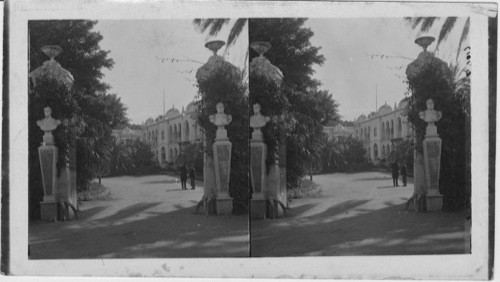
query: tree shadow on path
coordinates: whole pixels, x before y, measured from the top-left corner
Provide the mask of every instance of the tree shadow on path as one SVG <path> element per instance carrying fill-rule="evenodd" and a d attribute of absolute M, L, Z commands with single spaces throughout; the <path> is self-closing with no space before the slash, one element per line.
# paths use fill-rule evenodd
<path fill-rule="evenodd" d="M 157 202 L 143 202 L 122 209 L 114 214 L 94 220 L 89 219 L 92 214 L 104 209 L 100 207 L 92 208 L 85 220 L 66 222 L 32 224 L 30 229 L 31 259 L 66 259 L 99 258 L 145 258 L 162 257 L 166 258 L 185 257 L 243 257 L 248 256 L 249 250 L 248 225 L 247 217 L 237 216 L 214 216 L 192 215 L 195 205 L 188 207 L 176 206 L 177 209 L 169 212 L 147 211 L 161 203 Z"/>
<path fill-rule="evenodd" d="M 403 204 L 394 205 L 389 202 L 384 204 L 388 207 L 377 210 L 369 210 L 363 209 L 362 205 L 370 200 L 348 200 L 319 213 L 302 217 L 301 215 L 310 211 L 316 205 L 310 204 L 297 207 L 297 211 L 293 213 L 287 218 L 252 222 L 252 238 L 251 242 L 252 256 L 262 257 L 269 256 L 329 256 L 352 255 L 395 255 L 440 254 L 461 254 L 467 252 L 466 243 L 466 236 L 470 236 L 465 230 L 465 220 L 462 213 L 423 213 L 417 214 L 409 213 L 405 214 L 401 212 Z"/>

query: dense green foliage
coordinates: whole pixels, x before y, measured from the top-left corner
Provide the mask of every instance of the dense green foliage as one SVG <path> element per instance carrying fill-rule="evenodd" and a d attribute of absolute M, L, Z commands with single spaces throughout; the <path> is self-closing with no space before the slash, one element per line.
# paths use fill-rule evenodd
<path fill-rule="evenodd" d="M 138 138 L 129 140 L 123 140 L 113 136 L 111 139 L 112 141 L 109 147 L 109 153 L 107 159 L 104 164 L 105 170 L 109 175 L 122 175 L 126 174 L 131 175 L 141 175 L 160 171 L 160 167 L 154 162 L 154 154 L 151 150 L 149 145 Z"/>
<path fill-rule="evenodd" d="M 229 186 L 229 195 L 234 198 L 233 213 L 244 213 L 248 210 L 249 188 L 248 183 L 249 179 L 248 175 L 249 167 L 249 135 L 248 128 L 249 120 L 247 86 L 243 77 L 239 74 L 235 74 L 233 69 L 221 68 L 216 68 L 207 79 L 198 82 L 199 92 L 197 102 L 196 120 L 203 130 L 205 134 L 206 147 L 204 149 L 206 153 L 212 156 L 212 145 L 215 138 L 216 126 L 210 122 L 209 116 L 216 113 L 216 104 L 222 102 L 225 107 L 225 113 L 232 116 L 232 122 L 226 126 L 228 137 L 232 144 L 231 167 Z"/>
<path fill-rule="evenodd" d="M 409 171 L 413 171 L 414 153 L 414 145 L 412 141 L 408 140 L 402 140 L 395 143 L 394 150 L 391 151 L 388 157 L 388 163 L 391 164 L 394 162 L 398 162 L 400 164 L 405 163 L 407 166 L 407 170 Z"/>
<path fill-rule="evenodd" d="M 439 186 L 440 191 L 443 195 L 443 209 L 448 210 L 463 209 L 470 200 L 466 196 L 467 186 L 470 181 L 470 167 L 466 164 L 467 157 L 470 153 L 470 145 L 466 144 L 471 140 L 466 136 L 471 134 L 468 125 L 470 112 L 470 91 L 468 80 L 460 81 L 460 88 L 454 79 L 453 74 L 448 67 L 445 71 L 439 64 L 427 64 L 418 76 L 409 80 L 409 85 L 412 95 L 408 100 L 407 112 L 409 121 L 415 128 L 417 142 L 415 147 L 418 152 L 422 152 L 422 143 L 425 133 L 426 123 L 420 119 L 418 112 L 426 110 L 426 100 L 432 98 L 435 103 L 435 109 L 441 111 L 443 116 L 441 120 L 436 123 L 439 135 L 442 141 L 441 168 Z"/>
<path fill-rule="evenodd" d="M 269 42 L 273 47 L 264 55 L 270 62 L 281 70 L 284 76 L 283 83 L 279 89 L 266 82 L 264 78 L 250 75 L 250 104 L 257 102 L 261 103 L 263 114 L 276 117 L 265 129 L 264 133 L 269 152 L 276 150 L 276 140 L 280 139 L 279 133 L 284 132 L 286 140 L 287 188 L 293 188 L 298 186 L 302 177 L 310 170 L 314 159 L 319 158 L 321 153 L 320 139 L 322 138 L 322 126 L 330 121 L 337 121 L 339 117 L 337 109 L 338 105 L 332 98 L 331 94 L 326 91 L 319 89 L 320 82 L 312 78 L 314 65 L 323 63 L 325 59 L 319 52 L 319 47 L 311 46 L 310 39 L 314 34 L 310 29 L 303 27 L 306 19 L 288 19 L 249 19 L 249 42 L 262 41 Z M 251 49 L 250 56 L 250 61 L 259 55 Z M 284 131 L 278 130 L 277 126 L 284 127 Z M 273 160 L 268 158 L 268 163 Z M 270 153 L 270 158 L 274 157 Z"/>
<path fill-rule="evenodd" d="M 203 144 L 199 142 L 193 142 L 195 143 L 190 143 L 183 146 L 182 154 L 185 155 L 184 160 L 189 166 L 194 165 L 196 175 L 198 178 L 203 176 L 203 168 L 204 164 L 203 151 Z"/>
<path fill-rule="evenodd" d="M 334 136 L 324 133 L 320 143 L 321 145 L 321 152 L 320 156 L 322 171 L 324 172 L 339 171 L 350 171 L 355 167 L 366 162 L 366 151 L 363 145 L 363 142 L 350 135 Z"/>
<path fill-rule="evenodd" d="M 56 141 L 59 148 L 60 160 L 64 160 L 67 155 L 67 147 L 69 143 L 76 147 L 77 161 L 77 186 L 79 191 L 87 189 L 100 170 L 100 164 L 107 159 L 111 142 L 111 128 L 119 124 L 127 123 L 126 109 L 116 94 L 107 94 L 109 86 L 101 81 L 103 68 L 112 68 L 113 60 L 107 56 L 109 51 L 101 50 L 99 46 L 102 37 L 99 33 L 92 30 L 96 22 L 80 20 L 66 20 L 54 21 L 28 21 L 30 52 L 29 56 L 30 72 L 41 66 L 49 58 L 39 50 L 43 46 L 53 44 L 61 46 L 63 51 L 56 59 L 64 68 L 71 72 L 74 78 L 74 87 L 69 91 L 51 81 L 41 81 L 36 88 L 31 89 L 28 100 L 29 106 L 29 143 L 30 167 L 29 176 L 30 198 L 30 216 L 37 217 L 38 204 L 43 193 L 39 165 L 37 168 L 37 149 L 41 141 L 40 129 L 36 127 L 36 120 L 43 118 L 43 107 L 47 105 L 52 106 L 54 119 L 68 120 L 67 130 L 64 130 L 65 140 Z M 62 134 L 63 128 L 55 130 L 57 134 Z"/>

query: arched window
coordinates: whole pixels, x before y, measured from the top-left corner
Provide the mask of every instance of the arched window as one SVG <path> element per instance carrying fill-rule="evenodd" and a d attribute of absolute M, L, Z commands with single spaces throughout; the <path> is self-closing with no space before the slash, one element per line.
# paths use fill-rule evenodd
<path fill-rule="evenodd" d="M 384 145 L 383 144 L 381 154 L 381 158 L 384 159 L 386 158 L 386 150 Z"/>
<path fill-rule="evenodd" d="M 172 148 L 170 148 L 169 153 L 169 162 L 173 162 L 174 161 L 173 152 Z"/>
<path fill-rule="evenodd" d="M 374 159 L 377 159 L 378 157 L 378 145 L 376 144 L 374 144 L 373 151 Z"/>
<path fill-rule="evenodd" d="M 164 140 L 165 138 L 165 133 L 163 129 L 161 132 L 161 137 L 162 135 L 161 139 Z"/>
<path fill-rule="evenodd" d="M 391 138 L 394 138 L 394 122 L 395 121 L 391 120 L 390 127 L 391 134 Z"/>
<path fill-rule="evenodd" d="M 382 123 L 381 130 L 382 131 L 381 134 L 381 139 L 385 139 L 386 138 L 385 133 L 385 125 L 386 124 Z"/>
<path fill-rule="evenodd" d="M 190 133 L 190 127 L 188 121 L 185 121 L 185 125 L 184 128 L 185 126 L 184 132 L 185 130 L 185 136 L 184 140 L 186 141 L 189 141 Z"/>
<path fill-rule="evenodd" d="M 390 139 L 390 134 L 389 121 L 386 121 L 386 138 L 389 139 Z"/>
<path fill-rule="evenodd" d="M 397 122 L 397 137 L 400 138 L 402 137 L 402 122 L 400 117 L 398 117 Z"/>
<path fill-rule="evenodd" d="M 161 155 L 162 163 L 165 162 L 166 162 L 166 154 L 165 149 L 163 146 L 161 149 Z"/>
<path fill-rule="evenodd" d="M 178 139 L 177 138 L 178 135 L 177 130 L 177 125 L 174 125 L 173 140 L 174 143 L 177 142 Z"/>
<path fill-rule="evenodd" d="M 178 153 L 177 148 L 174 148 L 174 162 L 176 162 L 178 155 Z"/>
<path fill-rule="evenodd" d="M 171 143 L 173 142 L 173 137 L 172 126 L 170 125 L 168 129 L 168 138 L 167 136 L 169 143 Z"/>
<path fill-rule="evenodd" d="M 181 123 L 179 123 L 178 126 L 178 139 L 177 139 L 179 142 L 182 141 L 181 136 L 182 131 L 181 128 Z"/>

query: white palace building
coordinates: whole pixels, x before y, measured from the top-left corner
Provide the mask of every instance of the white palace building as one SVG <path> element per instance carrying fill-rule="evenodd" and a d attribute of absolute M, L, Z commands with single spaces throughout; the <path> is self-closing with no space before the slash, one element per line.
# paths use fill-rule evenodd
<path fill-rule="evenodd" d="M 158 116 L 156 119 L 148 118 L 143 124 L 142 133 L 142 137 L 145 142 L 150 145 L 152 151 L 155 155 L 155 159 L 162 168 L 166 167 L 168 163 L 175 163 L 182 150 L 182 146 L 189 143 L 193 143 L 201 140 L 202 135 L 201 130 L 194 118 L 194 114 L 196 110 L 196 106 L 192 102 L 186 106 L 186 110 L 183 106 L 181 111 L 174 107 L 170 109 L 163 115 Z"/>
<path fill-rule="evenodd" d="M 355 120 L 353 131 L 354 136 L 363 141 L 367 152 L 367 156 L 372 162 L 377 163 L 382 160 L 386 160 L 390 153 L 394 148 L 395 143 L 400 140 L 408 139 L 412 139 L 412 130 L 404 114 L 404 110 L 407 104 L 402 100 L 397 106 L 395 103 L 394 108 L 386 104 L 380 107 L 376 112 L 372 112 L 367 117 L 363 114 Z"/>

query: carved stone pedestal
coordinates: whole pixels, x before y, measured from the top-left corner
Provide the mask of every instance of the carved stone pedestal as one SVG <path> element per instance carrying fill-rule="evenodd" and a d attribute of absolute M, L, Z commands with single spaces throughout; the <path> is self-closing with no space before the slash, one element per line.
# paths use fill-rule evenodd
<path fill-rule="evenodd" d="M 252 141 L 250 147 L 250 168 L 253 191 L 251 203 L 251 216 L 255 218 L 266 218 L 266 196 L 265 198 L 266 190 L 266 168 L 265 161 L 267 154 L 267 145 L 260 140 Z"/>
<path fill-rule="evenodd" d="M 42 180 L 44 192 L 43 200 L 40 204 L 41 212 L 41 220 L 54 221 L 57 219 L 57 188 L 58 184 L 57 177 L 57 170 L 56 165 L 58 157 L 58 149 L 53 145 L 43 145 L 38 148 L 41 169 L 42 175 Z"/>
<path fill-rule="evenodd" d="M 443 205 L 442 196 L 438 191 L 439 183 L 440 164 L 441 150 L 441 144 L 442 142 L 440 138 L 436 136 L 427 136 L 427 134 L 423 142 L 424 160 L 426 179 L 427 188 L 426 203 L 427 211 L 440 211 Z"/>
<path fill-rule="evenodd" d="M 217 198 L 216 201 L 216 211 L 218 215 L 229 214 L 231 214 L 233 209 L 233 199 L 230 197 L 226 197 L 228 198 Z"/>
<path fill-rule="evenodd" d="M 284 215 L 284 211 L 280 203 L 285 207 L 287 203 L 286 188 L 286 168 L 275 165 L 271 165 L 269 173 L 267 179 L 267 195 L 269 200 L 273 202 L 273 211 L 272 209 L 273 214 L 267 216 L 274 217 L 279 217 Z"/>
<path fill-rule="evenodd" d="M 231 163 L 231 151 L 232 145 L 229 140 L 218 140 L 216 139 L 212 147 L 213 148 L 215 171 L 215 178 L 217 190 L 216 202 L 217 208 L 217 214 L 228 214 L 232 212 L 233 206 L 233 199 L 229 195 L 229 182 Z"/>
<path fill-rule="evenodd" d="M 55 202 L 40 202 L 40 206 L 41 220 L 48 221 L 57 221 L 58 215 L 58 203 L 54 201 Z"/>

